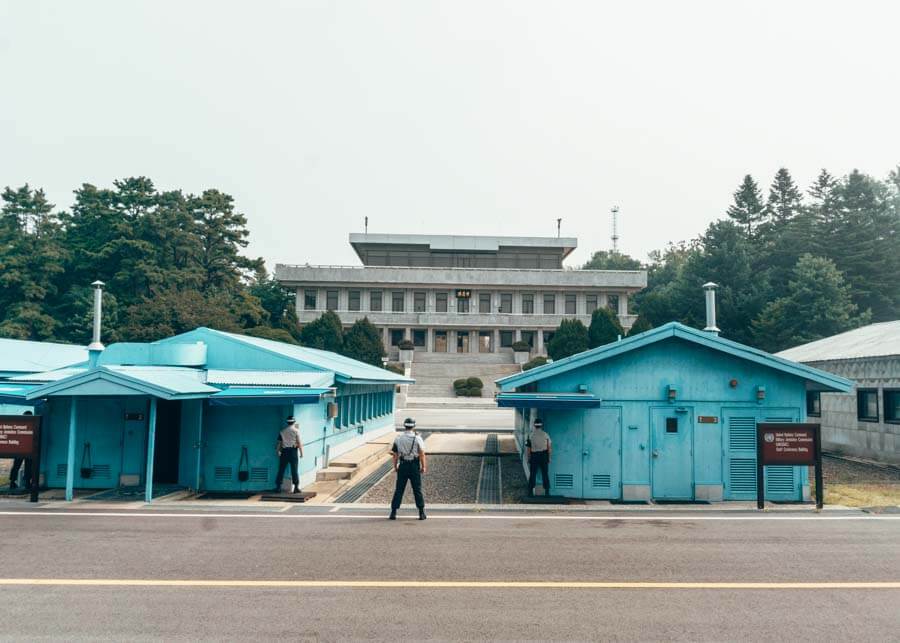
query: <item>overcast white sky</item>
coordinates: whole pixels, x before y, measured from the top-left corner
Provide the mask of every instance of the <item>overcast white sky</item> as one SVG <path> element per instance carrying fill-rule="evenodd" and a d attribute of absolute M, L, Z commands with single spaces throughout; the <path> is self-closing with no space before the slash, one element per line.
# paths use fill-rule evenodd
<path fill-rule="evenodd" d="M 372 232 L 528 235 L 555 235 L 556 217 L 563 217 L 563 235 L 578 237 L 580 246 L 568 263 L 574 266 L 610 244 L 610 206 L 621 206 L 621 249 L 640 258 L 669 241 L 694 237 L 723 213 L 744 173 L 752 173 L 766 188 L 778 167 L 787 166 L 804 187 L 823 166 L 840 175 L 856 167 L 881 178 L 900 161 L 900 79 L 898 75 L 900 2 L 558 2 L 499 1 L 143 2 L 49 2 L 0 0 L 0 185 L 42 185 L 57 206 L 68 208 L 75 188 L 85 181 L 106 187 L 116 178 L 146 174 L 161 188 L 199 192 L 212 186 L 232 194 L 250 222 L 252 253 L 274 263 L 358 263 L 346 239 L 369 215 Z"/>

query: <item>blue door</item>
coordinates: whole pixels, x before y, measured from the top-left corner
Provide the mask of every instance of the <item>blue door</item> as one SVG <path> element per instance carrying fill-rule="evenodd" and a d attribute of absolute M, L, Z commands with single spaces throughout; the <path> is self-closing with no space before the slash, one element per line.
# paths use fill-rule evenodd
<path fill-rule="evenodd" d="M 619 408 L 596 408 L 583 411 L 582 469 L 583 483 L 583 497 L 594 499 L 615 499 L 620 497 L 620 464 L 621 460 L 620 441 L 621 432 L 620 413 Z"/>
<path fill-rule="evenodd" d="M 571 498 L 583 498 L 583 448 L 582 417 L 584 413 L 580 410 L 567 410 L 565 411 L 547 411 L 541 415 L 552 442 L 552 457 L 549 468 L 551 483 L 551 494 Z"/>
<path fill-rule="evenodd" d="M 652 498 L 664 500 L 693 500 L 693 410 L 685 407 L 651 409 L 652 438 L 651 442 Z"/>

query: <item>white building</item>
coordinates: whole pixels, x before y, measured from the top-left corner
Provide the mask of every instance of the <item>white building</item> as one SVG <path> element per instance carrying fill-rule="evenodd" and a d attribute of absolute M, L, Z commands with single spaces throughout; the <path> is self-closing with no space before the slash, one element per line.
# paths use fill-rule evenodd
<path fill-rule="evenodd" d="M 807 394 L 807 415 L 811 418 L 820 418 L 824 448 L 831 451 L 900 465 L 900 320 L 870 325 L 783 351 L 778 356 L 810 365 L 854 380 L 856 384 L 851 393 L 834 393 L 823 396 L 813 392 Z"/>
<path fill-rule="evenodd" d="M 351 234 L 349 240 L 363 264 L 359 266 L 276 265 L 275 276 L 282 284 L 297 290 L 297 313 L 301 323 L 309 323 L 327 310 L 336 311 L 345 327 L 365 316 L 382 331 L 385 345 L 392 354 L 401 340 L 410 339 L 418 351 L 450 353 L 493 353 L 510 348 L 515 341 L 528 342 L 535 354 L 545 354 L 545 345 L 563 318 L 579 318 L 587 325 L 593 310 L 606 305 L 614 310 L 625 330 L 631 327 L 636 317 L 629 313 L 629 295 L 646 287 L 646 271 L 571 270 L 563 266 L 564 259 L 577 247 L 577 239 L 566 238 L 365 234 Z"/>

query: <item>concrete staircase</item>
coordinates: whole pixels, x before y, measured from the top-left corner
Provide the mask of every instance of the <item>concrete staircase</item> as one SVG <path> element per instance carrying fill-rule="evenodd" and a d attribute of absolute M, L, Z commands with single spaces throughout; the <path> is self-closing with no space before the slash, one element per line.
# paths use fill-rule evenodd
<path fill-rule="evenodd" d="M 482 398 L 490 401 L 495 392 L 494 380 L 518 372 L 521 368 L 514 363 L 512 353 L 503 352 L 497 353 L 435 353 L 415 352 L 410 375 L 417 381 L 408 388 L 408 401 L 412 402 L 414 398 L 451 398 L 455 396 L 452 384 L 454 380 L 469 377 L 479 377 L 484 383 Z"/>

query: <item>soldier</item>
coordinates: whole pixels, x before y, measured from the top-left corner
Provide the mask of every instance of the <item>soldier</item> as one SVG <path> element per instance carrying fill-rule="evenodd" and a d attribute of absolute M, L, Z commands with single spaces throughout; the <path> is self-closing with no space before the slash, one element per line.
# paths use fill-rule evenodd
<path fill-rule="evenodd" d="M 277 440 L 276 451 L 279 456 L 279 466 L 277 475 L 275 493 L 280 492 L 285 470 L 290 464 L 292 483 L 292 493 L 299 493 L 299 459 L 303 457 L 303 446 L 299 429 L 293 416 L 289 416 L 286 420 L 286 425 L 280 432 Z"/>
<path fill-rule="evenodd" d="M 389 519 L 395 520 L 397 511 L 400 507 L 408 480 L 411 484 L 416 505 L 419 511 L 419 520 L 426 520 L 424 499 L 421 487 L 421 474 L 426 473 L 427 468 L 426 455 L 422 438 L 414 432 L 416 424 L 412 418 L 407 418 L 404 422 L 404 432 L 396 438 L 391 449 L 392 453 L 394 470 L 397 474 L 395 491 L 392 501 Z"/>
<path fill-rule="evenodd" d="M 538 468 L 540 468 L 545 497 L 550 495 L 549 469 L 552 447 L 550 437 L 543 429 L 543 420 L 537 417 L 533 424 L 534 429 L 530 437 L 526 442 L 529 465 L 529 497 L 533 497 L 536 483 L 536 476 Z"/>

